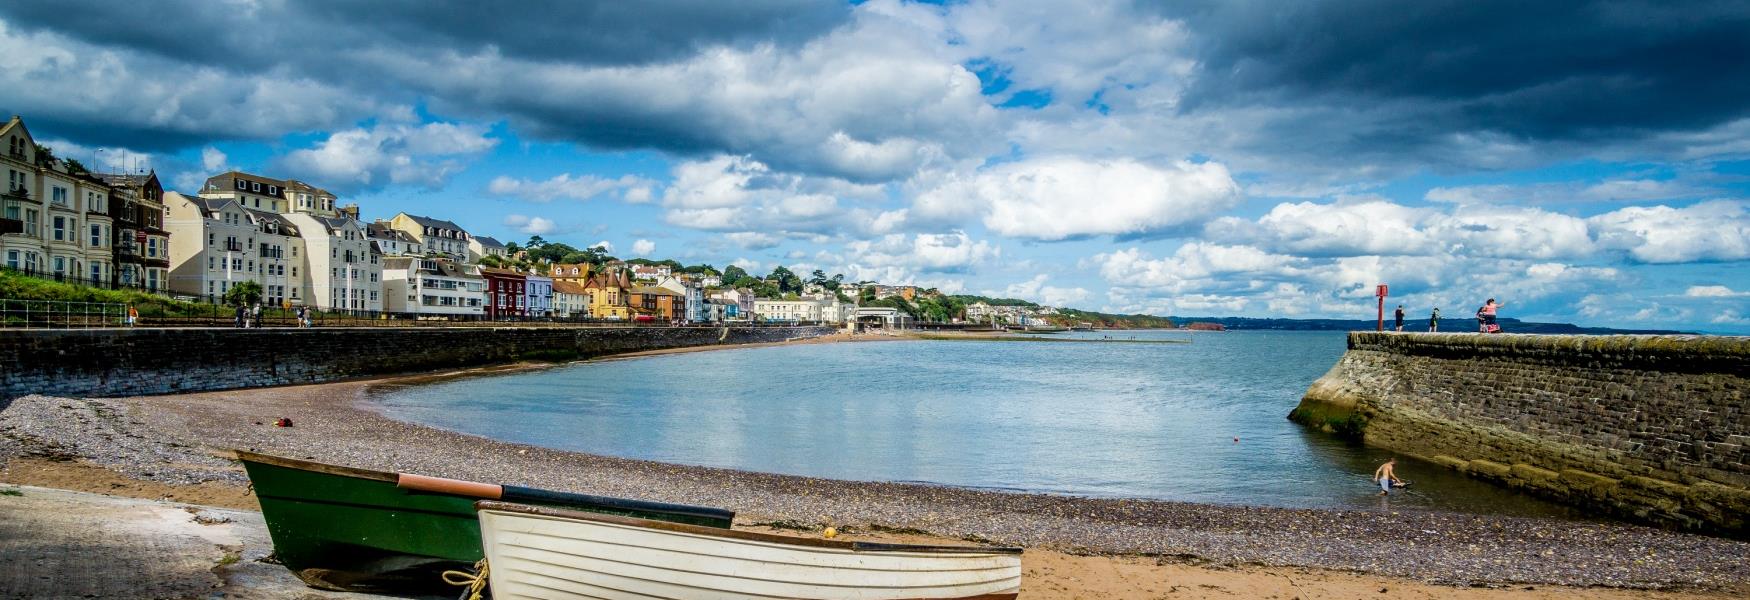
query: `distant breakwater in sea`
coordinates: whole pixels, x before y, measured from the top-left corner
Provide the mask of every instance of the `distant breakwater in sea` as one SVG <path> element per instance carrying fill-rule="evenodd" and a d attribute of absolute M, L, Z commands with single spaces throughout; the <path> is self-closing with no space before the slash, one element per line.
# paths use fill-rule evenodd
<path fill-rule="evenodd" d="M 1750 536 L 1750 377 L 1750 338 L 1707 336 L 1588 336 L 1391 333 L 1357 332 L 1348 335 L 1348 350 L 1328 373 L 1312 385 L 1290 418 L 1327 431 L 1359 439 L 1372 446 L 1421 457 L 1466 474 L 1598 512 L 1644 522 L 1743 537 Z"/>

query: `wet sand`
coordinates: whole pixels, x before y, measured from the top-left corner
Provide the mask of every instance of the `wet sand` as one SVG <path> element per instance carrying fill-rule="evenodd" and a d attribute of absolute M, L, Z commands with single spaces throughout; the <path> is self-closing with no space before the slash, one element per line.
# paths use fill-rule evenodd
<path fill-rule="evenodd" d="M 1018 494 L 923 485 L 828 480 L 630 460 L 505 443 L 389 419 L 374 410 L 368 391 L 375 385 L 404 385 L 479 372 L 461 371 L 411 378 L 124 399 L 21 398 L 0 409 L 0 481 L 246 509 L 254 508 L 242 471 L 226 454 L 234 448 L 363 467 L 736 509 L 739 527 L 773 527 L 795 535 L 815 535 L 827 525 L 872 539 L 986 542 L 1027 546 L 1024 598 L 1352 597 L 1386 591 L 1418 597 L 1740 597 L 1750 589 L 1750 543 L 1624 525 L 1414 511 L 1290 509 Z M 271 426 L 278 417 L 292 418 L 293 428 Z"/>

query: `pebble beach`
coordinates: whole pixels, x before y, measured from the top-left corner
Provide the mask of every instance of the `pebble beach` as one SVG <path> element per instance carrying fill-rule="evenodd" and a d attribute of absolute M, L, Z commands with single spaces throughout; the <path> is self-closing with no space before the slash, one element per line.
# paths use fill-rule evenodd
<path fill-rule="evenodd" d="M 926 485 L 829 480 L 632 460 L 512 444 L 393 420 L 372 410 L 371 389 L 473 374 L 463 372 L 407 378 L 137 398 L 97 399 L 26 396 L 0 406 L 0 464 L 64 463 L 100 468 L 126 479 L 185 491 L 182 501 L 200 503 L 199 489 L 240 490 L 248 481 L 228 450 L 239 449 L 359 467 L 669 502 L 720 506 L 738 511 L 737 525 L 806 533 L 832 526 L 844 531 L 1015 545 L 1076 561 L 1112 560 L 1099 568 L 1139 565 L 1227 572 L 1283 572 L 1411 583 L 1432 590 L 1554 590 L 1577 588 L 1605 591 L 1663 590 L 1687 594 L 1733 596 L 1750 588 L 1750 543 L 1616 523 L 1554 520 L 1422 511 L 1298 509 L 1011 493 Z M 17 483 L 38 483 L 9 464 L 3 477 Z M 294 426 L 272 426 L 282 416 Z"/>

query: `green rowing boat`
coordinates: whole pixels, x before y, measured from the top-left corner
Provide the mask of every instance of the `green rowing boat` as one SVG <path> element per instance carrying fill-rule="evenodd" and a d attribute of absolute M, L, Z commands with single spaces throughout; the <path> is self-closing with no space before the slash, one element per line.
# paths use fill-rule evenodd
<path fill-rule="evenodd" d="M 276 559 L 312 587 L 331 590 L 402 593 L 443 591 L 442 570 L 468 570 L 484 556 L 474 502 L 483 498 L 513 500 L 555 507 L 728 529 L 735 514 L 727 510 L 573 494 L 519 487 L 476 483 L 367 470 L 239 451 L 235 454 L 243 462 L 273 540 Z"/>

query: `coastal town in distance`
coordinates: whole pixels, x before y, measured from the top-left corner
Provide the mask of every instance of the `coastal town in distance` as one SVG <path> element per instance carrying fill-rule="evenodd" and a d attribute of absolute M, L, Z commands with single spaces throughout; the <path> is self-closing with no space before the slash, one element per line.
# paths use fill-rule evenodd
<path fill-rule="evenodd" d="M 934 0 L 400 2 L 15 0 L 0 11 L 0 553 L 0 598 L 265 598 L 1063 600 L 1430 598 L 1723 600 L 1750 597 L 1750 87 L 1750 0 L 1706 4 L 1314 1 L 1308 3 Z"/>

